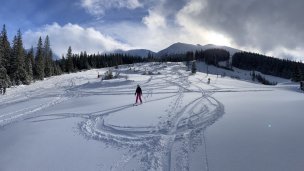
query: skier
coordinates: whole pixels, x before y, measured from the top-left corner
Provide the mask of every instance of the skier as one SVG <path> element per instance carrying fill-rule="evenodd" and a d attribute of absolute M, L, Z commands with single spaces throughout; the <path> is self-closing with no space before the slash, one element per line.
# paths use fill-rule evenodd
<path fill-rule="evenodd" d="M 139 103 L 138 102 L 138 98 L 140 100 L 140 104 L 142 104 L 142 98 L 141 100 L 142 92 L 142 91 L 139 85 L 137 85 L 137 88 L 135 92 L 136 98 L 136 103 L 135 104 Z"/>
<path fill-rule="evenodd" d="M 206 83 L 210 84 L 211 79 L 209 78 L 208 77 L 208 82 Z"/>
<path fill-rule="evenodd" d="M 6 84 L 5 80 L 1 79 L 0 82 L 0 93 L 4 95 L 6 93 L 7 83 Z"/>

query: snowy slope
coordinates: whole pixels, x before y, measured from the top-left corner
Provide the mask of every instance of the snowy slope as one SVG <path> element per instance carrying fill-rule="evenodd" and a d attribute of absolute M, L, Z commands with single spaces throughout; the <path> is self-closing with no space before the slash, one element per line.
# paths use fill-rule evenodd
<path fill-rule="evenodd" d="M 198 74 L 190 75 L 183 63 L 146 63 L 141 64 L 121 66 L 118 70 L 112 70 L 120 73 L 120 77 L 112 80 L 100 81 L 97 77 L 97 73 L 104 73 L 108 69 L 100 69 L 53 77 L 27 86 L 22 86 L 8 89 L 7 95 L 0 96 L 0 170 L 142 170 L 279 170 L 303 170 L 304 140 L 302 135 L 304 117 L 302 113 L 304 98 L 297 85 L 286 80 L 273 77 L 266 77 L 281 83 L 276 86 L 266 86 L 248 81 L 229 78 L 235 74 L 241 79 L 247 79 L 247 72 L 240 70 L 233 73 L 226 73 L 226 77 L 221 77 L 215 74 L 226 71 L 217 68 L 209 67 L 209 74 L 203 73 L 207 70 L 205 64 L 198 64 Z M 133 106 L 136 84 L 140 84 L 143 90 L 143 105 Z M 211 84 L 206 82 L 211 77 Z M 154 75 L 147 75 L 148 71 Z"/>

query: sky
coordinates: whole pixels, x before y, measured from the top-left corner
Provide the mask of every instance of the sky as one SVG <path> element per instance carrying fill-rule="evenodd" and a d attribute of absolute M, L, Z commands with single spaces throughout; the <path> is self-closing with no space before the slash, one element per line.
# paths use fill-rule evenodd
<path fill-rule="evenodd" d="M 281 58 L 300 60 L 304 59 L 304 22 L 303 18 L 304 0 L 193 0 L 63 0 L 54 0 L 50 1 L 42 0 L 6 0 L 0 3 L 0 24 L 6 26 L 10 39 L 16 34 L 18 29 L 22 30 L 25 49 L 36 45 L 39 36 L 44 37 L 49 35 L 53 51 L 60 56 L 67 53 L 68 46 L 72 46 L 73 52 L 87 51 L 89 53 L 101 53 L 117 49 L 148 49 L 156 52 L 165 48 L 176 42 L 205 45 L 210 44 L 224 45 L 248 51 L 252 51 Z"/>

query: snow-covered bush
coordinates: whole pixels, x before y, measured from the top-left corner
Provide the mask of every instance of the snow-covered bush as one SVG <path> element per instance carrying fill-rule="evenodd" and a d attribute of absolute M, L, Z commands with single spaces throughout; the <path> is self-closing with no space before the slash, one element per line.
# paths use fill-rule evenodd
<path fill-rule="evenodd" d="M 113 74 L 111 70 L 107 70 L 109 71 L 106 71 L 104 75 L 102 76 L 102 80 L 106 80 L 113 79 L 113 77 L 114 79 Z"/>

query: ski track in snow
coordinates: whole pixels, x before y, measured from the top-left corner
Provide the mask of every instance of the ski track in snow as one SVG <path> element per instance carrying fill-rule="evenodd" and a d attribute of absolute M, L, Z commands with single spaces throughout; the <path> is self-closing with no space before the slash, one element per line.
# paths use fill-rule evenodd
<path fill-rule="evenodd" d="M 96 82 L 90 83 L 93 77 L 96 81 L 96 75 L 82 75 L 64 75 L 60 77 L 46 79 L 42 82 L 35 83 L 33 87 L 28 87 L 26 93 L 20 88 L 13 93 L 0 99 L 0 108 L 10 112 L 0 113 L 0 126 L 4 126 L 11 123 L 25 119 L 34 122 L 48 121 L 59 119 L 67 119 L 73 117 L 79 117 L 85 120 L 78 125 L 79 130 L 86 138 L 98 140 L 112 147 L 127 149 L 128 153 L 123 156 L 109 168 L 112 170 L 124 170 L 130 161 L 137 161 L 141 170 L 191 170 L 193 164 L 191 162 L 195 157 L 199 156 L 201 163 L 201 168 L 209 171 L 207 150 L 207 146 L 204 134 L 205 129 L 221 117 L 224 113 L 224 105 L 211 95 L 217 92 L 266 91 L 272 91 L 272 89 L 263 88 L 257 89 L 252 89 L 246 86 L 242 89 L 230 88 L 222 88 L 213 84 L 209 84 L 201 78 L 190 76 L 183 64 L 179 63 L 168 63 L 164 64 L 156 63 L 149 63 L 147 64 L 136 64 L 131 72 L 128 66 L 113 71 L 126 75 L 131 74 L 141 74 L 147 72 L 154 73 L 154 75 L 145 75 L 147 79 L 138 81 L 130 80 L 126 79 L 120 82 Z M 107 118 L 111 117 L 113 114 L 121 112 L 130 108 L 134 108 L 133 104 L 127 104 L 115 107 L 88 113 L 59 113 L 44 115 L 39 115 L 41 111 L 72 99 L 93 96 L 98 96 L 109 95 L 113 96 L 126 95 L 132 95 L 137 84 L 144 86 L 143 105 L 151 103 L 168 103 L 166 108 L 158 119 L 157 125 L 141 126 L 121 126 L 107 122 Z M 34 101 L 38 101 L 32 105 L 27 105 L 27 101 Z M 17 105 L 20 105 L 14 110 L 10 109 Z"/>
<path fill-rule="evenodd" d="M 153 76 L 146 82 L 141 84 L 147 89 L 146 99 L 157 91 L 159 91 L 167 87 L 176 87 L 178 91 L 167 91 L 161 92 L 169 95 L 165 98 L 171 98 L 172 100 L 166 111 L 167 117 L 161 118 L 156 127 L 119 127 L 106 123 L 105 119 L 113 113 L 118 112 L 134 106 L 127 105 L 96 113 L 89 114 L 90 119 L 79 124 L 79 127 L 86 136 L 106 143 L 111 146 L 129 149 L 130 154 L 124 157 L 110 168 L 113 170 L 122 170 L 128 161 L 135 158 L 142 163 L 141 166 L 143 170 L 190 170 L 191 166 L 189 160 L 196 147 L 202 145 L 202 133 L 208 126 L 212 124 L 224 114 L 224 108 L 221 103 L 211 96 L 213 92 L 204 90 L 199 87 L 191 87 L 191 83 L 189 80 L 189 73 L 182 72 L 179 65 L 172 65 L 161 72 L 166 76 Z M 105 94 L 105 92 L 112 95 L 131 92 L 126 85 L 123 89 L 115 88 L 109 88 L 98 94 Z M 201 93 L 200 97 L 193 99 L 188 104 L 183 104 L 183 99 L 187 93 Z M 202 164 L 207 160 L 207 153 L 204 152 L 201 157 Z M 172 152 L 177 152 L 180 154 L 172 156 Z M 154 101 L 160 101 L 164 99 L 154 99 Z M 145 103 L 152 102 L 147 99 Z M 208 171 L 208 163 L 206 163 L 206 167 Z M 133 84 L 130 88 L 134 88 Z M 115 90 L 115 93 L 111 92 Z M 197 142 L 197 144 L 191 144 Z"/>
<path fill-rule="evenodd" d="M 0 126 L 4 126 L 12 123 L 26 118 L 37 112 L 56 105 L 77 96 L 76 92 L 71 91 L 75 86 L 75 80 L 80 79 L 79 77 L 74 77 L 70 79 L 59 79 L 54 83 L 49 83 L 54 84 L 49 87 L 42 87 L 46 84 L 39 85 L 29 90 L 25 92 L 22 92 L 22 89 L 20 90 L 22 93 L 11 94 L 0 100 L 0 108 L 4 109 L 11 107 L 15 105 L 22 105 L 25 107 L 18 108 L 18 110 L 6 113 L 0 113 Z M 39 100 L 42 99 L 46 99 L 37 102 L 36 105 L 26 105 L 28 101 L 36 100 L 35 99 Z M 44 81 L 49 81 L 48 79 Z"/>
<path fill-rule="evenodd" d="M 89 139 L 94 139 L 102 142 L 109 146 L 119 148 L 127 149 L 129 152 L 124 155 L 109 168 L 112 170 L 124 170 L 130 161 L 135 161 L 139 164 L 140 170 L 191 170 L 193 164 L 190 162 L 199 157 L 201 168 L 205 170 L 209 170 L 207 146 L 204 131 L 224 114 L 224 105 L 211 95 L 217 92 L 266 91 L 272 91 L 272 89 L 263 88 L 257 89 L 246 87 L 242 89 L 217 87 L 213 84 L 209 84 L 200 78 L 190 76 L 183 64 L 179 63 L 168 63 L 164 64 L 156 63 L 150 63 L 146 64 L 135 64 L 132 71 L 126 66 L 114 71 L 125 75 L 132 74 L 141 74 L 148 71 L 155 75 L 145 75 L 147 79 L 138 81 L 130 80 L 126 79 L 121 82 L 97 82 L 89 83 L 96 78 L 92 71 L 90 76 L 86 75 L 81 76 L 77 75 L 64 75 L 60 77 L 46 79 L 42 82 L 35 83 L 35 86 L 28 88 L 25 93 L 20 87 L 13 93 L 0 99 L 0 109 L 9 109 L 7 113 L 0 113 L 0 126 L 4 126 L 11 123 L 24 119 L 34 122 L 48 121 L 59 119 L 67 119 L 73 117 L 79 117 L 85 120 L 78 124 L 79 132 Z M 137 84 L 144 86 L 143 105 L 151 103 L 169 103 L 166 108 L 158 119 L 157 125 L 143 126 L 121 126 L 107 122 L 107 118 L 116 113 L 122 112 L 130 108 L 134 108 L 133 104 L 128 104 L 89 113 L 59 113 L 44 115 L 39 115 L 41 111 L 72 99 L 93 96 L 98 96 L 109 95 L 113 96 L 126 95 L 132 95 Z M 28 106 L 26 101 L 33 101 L 38 100 L 34 105 Z M 20 106 L 15 110 L 11 110 L 16 104 Z"/>
<path fill-rule="evenodd" d="M 152 75 L 145 75 L 146 79 L 137 81 L 126 79 L 120 82 L 89 82 L 97 75 L 82 75 L 64 75 L 59 77 L 46 79 L 42 82 L 35 83 L 33 87 L 27 88 L 25 93 L 20 87 L 15 89 L 15 93 L 4 96 L 0 99 L 0 128 L 11 123 L 22 120 L 29 120 L 32 122 L 39 122 L 76 117 L 84 119 L 77 125 L 77 131 L 86 138 L 95 140 L 105 144 L 109 147 L 127 150 L 117 161 L 113 162 L 109 168 L 111 170 L 126 170 L 129 163 L 136 162 L 139 168 L 131 168 L 135 170 L 162 170 L 166 171 L 177 170 L 194 170 L 195 167 L 193 161 L 199 161 L 199 167 L 203 170 L 209 171 L 208 152 L 208 146 L 205 135 L 206 128 L 214 123 L 224 115 L 224 105 L 211 95 L 215 93 L 238 92 L 272 91 L 276 88 L 264 86 L 257 88 L 256 86 L 230 87 L 226 85 L 222 88 L 220 84 L 215 84 L 217 80 L 212 80 L 211 84 L 207 84 L 207 80 L 200 77 L 191 76 L 182 63 L 148 63 L 134 65 L 132 70 L 128 69 L 129 65 L 113 72 L 119 72 L 128 76 L 130 74 L 141 74 L 146 72 L 155 73 Z M 40 111 L 50 108 L 72 99 L 94 96 L 100 96 L 109 95 L 113 96 L 128 95 L 134 95 L 134 88 L 139 83 L 144 89 L 143 99 L 144 105 L 135 106 L 132 104 L 126 104 L 91 112 L 75 113 L 56 113 L 44 115 L 39 115 Z M 115 114 L 134 108 L 144 108 L 148 111 L 148 105 L 156 102 L 159 104 L 166 103 L 166 107 L 158 118 L 157 122 L 153 125 L 140 126 L 132 125 L 121 125 L 109 122 L 109 118 Z M 28 103 L 28 101 L 35 101 L 35 103 Z"/>

